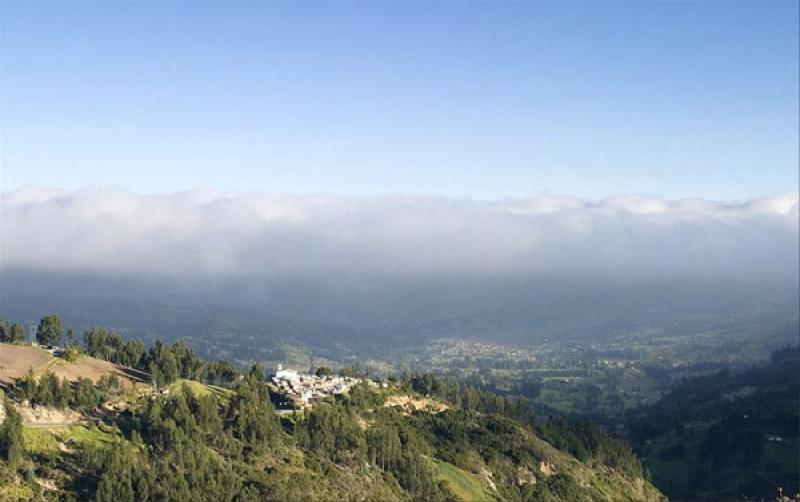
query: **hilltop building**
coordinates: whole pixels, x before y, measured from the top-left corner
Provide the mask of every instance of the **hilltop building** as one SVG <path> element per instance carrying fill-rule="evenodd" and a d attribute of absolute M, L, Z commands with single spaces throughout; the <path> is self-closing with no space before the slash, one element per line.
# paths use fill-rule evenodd
<path fill-rule="evenodd" d="M 284 369 L 282 365 L 278 364 L 275 374 L 273 378 L 281 381 L 295 381 L 299 379 L 299 375 L 296 370 L 288 369 Z"/>
<path fill-rule="evenodd" d="M 301 408 L 310 407 L 316 401 L 332 396 L 348 392 L 352 386 L 362 381 L 356 378 L 335 376 L 319 376 L 308 374 L 301 374 L 295 370 L 283 368 L 282 364 L 278 365 L 269 385 L 272 392 L 283 397 L 279 405 L 291 408 Z"/>

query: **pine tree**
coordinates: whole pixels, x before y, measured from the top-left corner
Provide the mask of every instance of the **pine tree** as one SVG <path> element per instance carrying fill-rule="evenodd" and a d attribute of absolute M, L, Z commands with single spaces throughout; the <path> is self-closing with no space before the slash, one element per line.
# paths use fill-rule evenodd
<path fill-rule="evenodd" d="M 11 327 L 9 343 L 16 344 L 21 343 L 25 341 L 25 332 L 24 327 L 20 324 L 13 324 Z"/>
<path fill-rule="evenodd" d="M 0 427 L 0 456 L 7 461 L 9 465 L 16 466 L 24 458 L 25 454 L 22 436 L 22 419 L 10 401 L 4 399 L 5 413 L 5 419 Z"/>
<path fill-rule="evenodd" d="M 37 342 L 41 345 L 49 346 L 59 343 L 62 335 L 63 327 L 61 319 L 56 314 L 51 314 L 42 318 L 38 326 L 36 334 Z"/>
<path fill-rule="evenodd" d="M 66 347 L 69 348 L 73 348 L 77 346 L 77 339 L 74 331 L 71 327 L 67 330 L 66 341 Z"/>

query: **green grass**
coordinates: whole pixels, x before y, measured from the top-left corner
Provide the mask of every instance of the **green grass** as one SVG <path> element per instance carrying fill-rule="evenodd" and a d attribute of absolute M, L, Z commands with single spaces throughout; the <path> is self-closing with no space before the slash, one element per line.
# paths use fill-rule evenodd
<path fill-rule="evenodd" d="M 569 413 L 574 411 L 576 398 L 556 389 L 546 388 L 542 388 L 540 396 L 537 399 L 537 401 L 545 404 L 555 409 L 564 413 Z"/>
<path fill-rule="evenodd" d="M 229 398 L 233 392 L 229 389 L 212 385 L 204 384 L 196 381 L 183 379 L 178 379 L 169 386 L 170 394 L 178 394 L 183 391 L 184 385 L 188 387 L 195 396 L 202 397 L 213 393 L 217 398 Z"/>
<path fill-rule="evenodd" d="M 219 397 L 229 398 L 235 394 L 233 390 L 226 388 L 214 385 L 209 384 L 205 384 L 206 387 L 213 392 Z"/>
<path fill-rule="evenodd" d="M 80 445 L 90 444 L 97 447 L 109 446 L 117 443 L 123 439 L 119 431 L 105 426 L 101 428 L 91 425 L 74 425 L 67 428 L 52 429 L 27 427 L 23 429 L 23 440 L 26 451 L 31 454 L 46 454 L 60 453 L 59 443 L 71 440 Z"/>
<path fill-rule="evenodd" d="M 58 442 L 52 431 L 44 428 L 26 428 L 23 429 L 23 441 L 25 449 L 28 453 L 35 454 L 44 454 L 59 452 Z"/>
<path fill-rule="evenodd" d="M 455 497 L 462 501 L 475 501 L 475 502 L 496 500 L 492 496 L 488 494 L 476 476 L 461 469 L 452 464 L 434 459 L 431 462 L 438 479 L 442 480 Z"/>
<path fill-rule="evenodd" d="M 112 445 L 120 441 L 121 437 L 118 432 L 111 429 L 103 430 L 97 427 L 93 426 L 76 425 L 69 428 L 61 434 L 62 441 L 71 439 L 79 444 L 91 444 L 97 447 L 107 446 Z"/>
<path fill-rule="evenodd" d="M 296 417 L 298 421 L 302 421 L 304 418 L 305 410 L 302 409 L 298 410 L 292 410 L 292 413 L 283 413 L 279 414 L 282 420 L 286 420 L 290 422 L 294 422 Z"/>
<path fill-rule="evenodd" d="M 34 493 L 30 485 L 20 480 L 20 477 L 16 470 L 5 464 L 0 462 L 0 500 L 7 502 L 20 502 L 34 500 Z"/>

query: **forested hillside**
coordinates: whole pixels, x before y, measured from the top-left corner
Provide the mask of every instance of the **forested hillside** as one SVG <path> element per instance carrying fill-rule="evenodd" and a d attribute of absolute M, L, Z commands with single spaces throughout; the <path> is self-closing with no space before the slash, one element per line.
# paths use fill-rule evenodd
<path fill-rule="evenodd" d="M 146 347 L 98 328 L 86 331 L 83 346 L 73 342 L 58 357 L 97 358 L 120 364 L 121 369 L 147 371 L 152 381 L 125 387 L 117 378 L 62 380 L 50 371 L 31 371 L 5 387 L 4 421 L 0 430 L 0 500 L 89 500 L 121 502 L 155 500 L 446 500 L 639 501 L 664 499 L 644 477 L 641 465 L 629 449 L 592 424 L 539 420 L 525 399 L 505 398 L 432 375 L 405 375 L 389 381 L 385 387 L 372 385 L 366 377 L 347 394 L 316 403 L 312 409 L 277 415 L 263 368 L 257 365 L 244 372 L 223 361 L 202 361 L 184 343 Z M 32 407 L 76 410 L 83 418 L 64 427 L 27 427 L 19 412 Z"/>
<path fill-rule="evenodd" d="M 774 352 L 770 360 L 746 370 L 735 372 L 725 370 L 706 376 L 687 379 L 654 405 L 629 412 L 626 426 L 628 436 L 652 474 L 655 483 L 672 498 L 679 500 L 771 500 L 779 490 L 791 494 L 799 493 L 800 462 L 798 456 L 799 395 L 800 349 L 788 347 Z"/>

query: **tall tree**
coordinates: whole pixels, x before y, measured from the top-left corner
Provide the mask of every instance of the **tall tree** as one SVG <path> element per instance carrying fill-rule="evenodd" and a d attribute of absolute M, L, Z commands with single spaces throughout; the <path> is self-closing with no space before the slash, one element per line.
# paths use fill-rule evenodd
<path fill-rule="evenodd" d="M 36 335 L 37 341 L 40 345 L 54 345 L 58 343 L 62 335 L 63 327 L 61 319 L 56 314 L 51 314 L 42 318 L 38 326 Z"/>
<path fill-rule="evenodd" d="M 6 343 L 9 341 L 11 333 L 11 324 L 4 319 L 0 319 L 0 342 Z"/>
<path fill-rule="evenodd" d="M 3 399 L 5 408 L 5 419 L 0 427 L 0 457 L 7 461 L 9 465 L 16 466 L 24 456 L 24 449 L 22 435 L 22 419 L 13 406 L 10 401 Z"/>
<path fill-rule="evenodd" d="M 324 377 L 333 375 L 333 371 L 328 367 L 323 366 L 318 368 L 317 368 L 315 372 L 315 375 L 319 377 Z"/>
<path fill-rule="evenodd" d="M 77 346 L 77 339 L 74 331 L 71 327 L 67 330 L 66 343 L 66 347 L 68 348 L 72 348 Z"/>
<path fill-rule="evenodd" d="M 25 341 L 25 332 L 24 327 L 20 324 L 16 323 L 11 326 L 10 334 L 11 334 L 9 342 L 16 344 L 21 343 Z"/>

